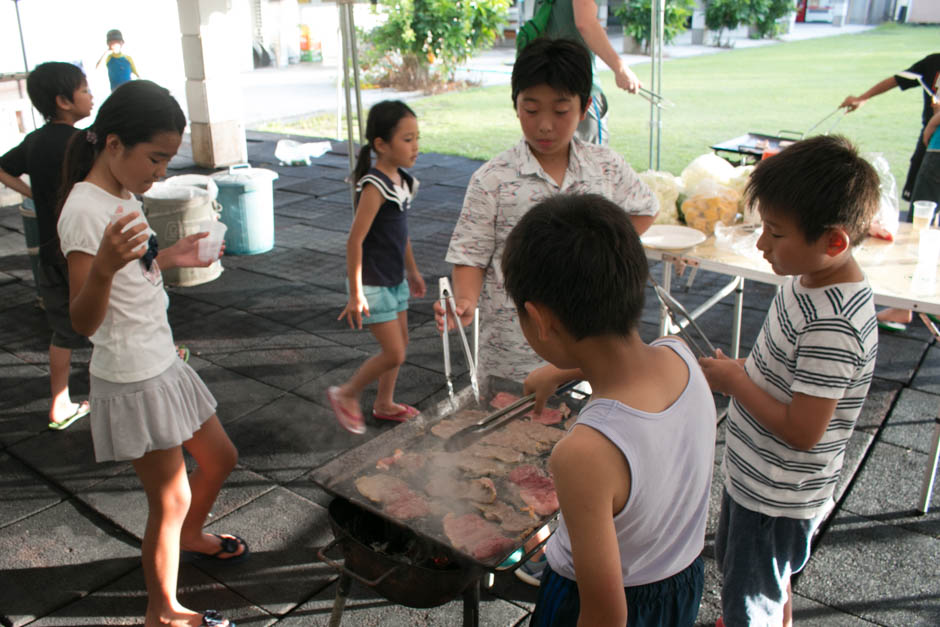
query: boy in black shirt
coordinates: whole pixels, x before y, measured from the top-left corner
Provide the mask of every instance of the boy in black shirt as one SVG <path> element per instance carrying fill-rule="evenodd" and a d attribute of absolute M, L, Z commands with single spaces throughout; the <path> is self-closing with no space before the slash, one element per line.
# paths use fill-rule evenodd
<path fill-rule="evenodd" d="M 27 91 L 33 105 L 44 117 L 46 124 L 25 137 L 21 144 L 0 157 L 0 182 L 32 200 L 35 206 L 39 233 L 39 289 L 49 323 L 53 331 L 49 349 L 49 361 L 52 404 L 49 413 L 49 428 L 62 430 L 89 412 L 88 402 L 72 403 L 69 393 L 68 384 L 72 349 L 87 346 L 87 340 L 73 330 L 69 315 L 69 291 L 67 265 L 60 249 L 56 228 L 58 195 L 66 146 L 76 130 L 74 124 L 92 113 L 93 101 L 84 72 L 74 64 L 60 62 L 51 62 L 38 65 L 27 77 Z M 29 186 L 17 177 L 25 173 L 31 177 Z"/>

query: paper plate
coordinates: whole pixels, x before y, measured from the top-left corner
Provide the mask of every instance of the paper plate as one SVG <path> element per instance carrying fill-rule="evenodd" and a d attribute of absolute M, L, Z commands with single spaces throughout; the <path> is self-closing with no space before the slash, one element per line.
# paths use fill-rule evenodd
<path fill-rule="evenodd" d="M 659 224 L 651 226 L 641 237 L 642 245 L 652 248 L 667 250 L 679 250 L 691 248 L 706 240 L 706 235 L 700 231 L 687 226 Z"/>

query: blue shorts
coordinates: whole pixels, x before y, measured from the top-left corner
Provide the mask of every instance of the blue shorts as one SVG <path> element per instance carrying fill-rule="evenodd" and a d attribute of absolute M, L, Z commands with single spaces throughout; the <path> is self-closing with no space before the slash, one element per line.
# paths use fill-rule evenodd
<path fill-rule="evenodd" d="M 399 284 L 391 287 L 385 286 L 376 286 L 364 285 L 363 289 L 370 313 L 369 317 L 363 316 L 362 321 L 364 325 L 382 323 L 396 320 L 400 312 L 407 310 L 409 298 L 409 287 L 406 279 Z"/>
<path fill-rule="evenodd" d="M 721 602 L 723 620 L 727 626 L 781 624 L 783 619 L 783 609 L 787 600 L 787 589 L 791 575 L 801 571 L 809 559 L 811 537 L 823 518 L 801 519 L 769 516 L 752 511 L 736 503 L 723 488 L 719 521 L 715 539 L 715 549 L 717 565 L 722 574 Z"/>
<path fill-rule="evenodd" d="M 698 557 L 684 570 L 666 579 L 648 584 L 624 588 L 628 611 L 627 627 L 694 626 L 703 593 L 704 579 L 704 566 L 702 558 Z M 573 627 L 577 625 L 580 612 L 580 602 L 577 583 L 558 574 L 547 563 L 542 576 L 535 608 L 529 627 Z"/>

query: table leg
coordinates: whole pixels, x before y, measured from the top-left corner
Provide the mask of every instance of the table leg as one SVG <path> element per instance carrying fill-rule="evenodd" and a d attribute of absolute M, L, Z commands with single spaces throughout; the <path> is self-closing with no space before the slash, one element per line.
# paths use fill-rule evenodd
<path fill-rule="evenodd" d="M 923 481 L 919 507 L 921 513 L 925 514 L 928 512 L 932 495 L 934 483 L 940 459 L 940 417 L 936 417 L 930 457 Z"/>
<path fill-rule="evenodd" d="M 661 282 L 662 288 L 667 292 L 671 292 L 671 284 L 673 269 L 673 262 L 664 257 L 662 262 L 663 274 Z M 670 321 L 665 305 L 660 303 L 660 321 L 659 338 L 670 333 Z"/>

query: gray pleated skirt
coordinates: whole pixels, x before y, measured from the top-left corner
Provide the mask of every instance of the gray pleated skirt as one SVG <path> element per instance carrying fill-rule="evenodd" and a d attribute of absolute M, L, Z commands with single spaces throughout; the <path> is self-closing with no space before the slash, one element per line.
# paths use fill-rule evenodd
<path fill-rule="evenodd" d="M 215 412 L 218 403 L 192 367 L 177 358 L 169 368 L 153 378 L 131 383 L 115 383 L 91 376 L 89 400 L 91 408 L 90 419 L 96 461 L 100 462 L 138 459 L 148 452 L 173 448 L 190 439 Z"/>

